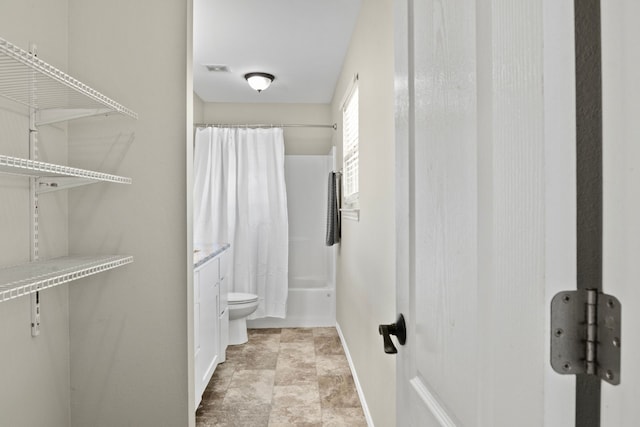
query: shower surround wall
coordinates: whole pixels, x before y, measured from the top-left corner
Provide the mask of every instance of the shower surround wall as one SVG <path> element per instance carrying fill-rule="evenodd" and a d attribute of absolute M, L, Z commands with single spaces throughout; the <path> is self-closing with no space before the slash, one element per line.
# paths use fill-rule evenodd
<path fill-rule="evenodd" d="M 250 321 L 248 325 L 255 328 L 272 327 L 298 327 L 335 326 L 335 247 L 327 247 L 324 242 L 325 238 L 327 191 L 327 175 L 333 168 L 333 155 L 320 156 L 316 155 L 285 155 L 285 177 L 287 192 L 289 227 L 289 287 L 286 319 L 267 318 Z"/>
<path fill-rule="evenodd" d="M 289 247 L 290 251 L 289 278 L 289 288 L 297 290 L 325 288 L 333 288 L 333 281 L 332 274 L 334 270 L 333 251 L 324 244 L 325 238 L 327 190 L 327 175 L 332 169 L 332 156 L 285 156 L 285 174 L 287 190 L 290 232 Z"/>

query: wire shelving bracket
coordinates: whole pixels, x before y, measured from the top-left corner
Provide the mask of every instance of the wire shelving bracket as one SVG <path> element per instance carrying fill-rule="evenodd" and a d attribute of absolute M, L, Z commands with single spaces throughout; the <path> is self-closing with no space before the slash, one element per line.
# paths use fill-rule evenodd
<path fill-rule="evenodd" d="M 81 257 L 69 256 L 43 261 L 39 259 L 39 222 L 38 195 L 45 192 L 69 188 L 96 182 L 107 182 L 125 184 L 132 183 L 129 178 L 38 161 L 38 126 L 92 116 L 118 114 L 137 119 L 136 113 L 49 64 L 38 58 L 35 45 L 29 47 L 31 52 L 25 51 L 0 37 L 0 96 L 25 108 L 29 118 L 29 159 L 0 155 L 0 173 L 16 174 L 29 177 L 30 209 L 30 241 L 31 245 L 30 262 L 15 266 L 0 268 L 0 303 L 26 295 L 31 295 L 31 324 L 33 337 L 39 335 L 40 317 L 40 304 L 39 291 L 128 264 L 134 260 L 131 256 L 114 255 L 93 257 Z"/>
<path fill-rule="evenodd" d="M 36 193 L 42 193 L 57 190 L 65 189 L 87 184 L 98 182 L 107 182 L 123 184 L 131 184 L 131 178 L 65 166 L 9 156 L 0 155 L 0 173 L 4 173 L 15 174 L 38 178 L 38 185 L 36 189 Z"/>
<path fill-rule="evenodd" d="M 32 294 L 45 289 L 57 286 L 82 278 L 131 263 L 133 260 L 133 256 L 102 256 L 100 257 L 64 257 L 43 261 L 37 261 L 0 269 L 0 302 L 6 301 L 26 295 Z"/>
<path fill-rule="evenodd" d="M 36 110 L 36 124 L 41 125 L 90 116 L 117 113 L 136 119 L 136 113 L 49 64 L 39 59 L 35 54 L 24 50 L 1 38 L 0 39 L 0 95 L 18 103 Z M 37 96 L 33 96 L 32 88 L 36 85 L 37 89 Z"/>

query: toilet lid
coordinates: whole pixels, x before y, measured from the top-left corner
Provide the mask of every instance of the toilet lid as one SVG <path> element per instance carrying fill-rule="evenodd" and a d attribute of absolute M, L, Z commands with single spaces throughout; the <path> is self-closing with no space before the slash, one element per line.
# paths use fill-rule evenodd
<path fill-rule="evenodd" d="M 258 297 L 258 296 L 254 294 L 244 293 L 236 293 L 232 292 L 228 294 L 228 302 L 231 303 L 244 303 L 257 301 Z"/>

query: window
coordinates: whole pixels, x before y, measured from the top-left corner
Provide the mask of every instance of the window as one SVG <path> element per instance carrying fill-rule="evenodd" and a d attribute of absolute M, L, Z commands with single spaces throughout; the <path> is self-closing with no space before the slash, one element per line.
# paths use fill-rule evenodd
<path fill-rule="evenodd" d="M 359 125 L 358 114 L 359 110 L 358 93 L 358 87 L 355 83 L 343 106 L 343 173 L 342 177 L 344 198 L 345 204 L 354 207 L 358 204 L 359 188 Z"/>

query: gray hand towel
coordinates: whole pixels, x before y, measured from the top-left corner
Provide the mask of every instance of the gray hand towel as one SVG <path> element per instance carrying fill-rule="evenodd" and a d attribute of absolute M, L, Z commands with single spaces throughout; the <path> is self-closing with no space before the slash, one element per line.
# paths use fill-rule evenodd
<path fill-rule="evenodd" d="M 331 246 L 339 242 L 341 237 L 339 208 L 338 201 L 338 185 L 339 173 L 333 172 L 329 172 L 328 183 L 328 195 L 327 216 L 326 239 L 326 245 Z"/>

